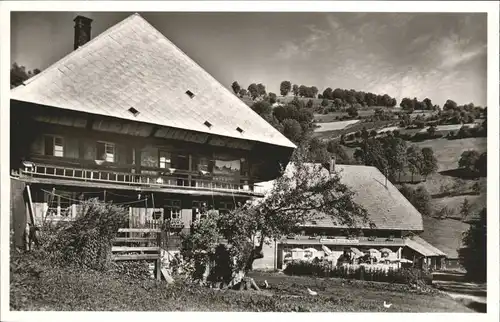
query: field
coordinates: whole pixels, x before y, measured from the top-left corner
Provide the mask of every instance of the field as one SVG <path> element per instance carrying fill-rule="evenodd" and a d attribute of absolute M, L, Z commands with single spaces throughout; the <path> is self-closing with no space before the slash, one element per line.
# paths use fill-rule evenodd
<path fill-rule="evenodd" d="M 315 132 L 322 132 L 340 130 L 344 129 L 360 121 L 361 120 L 347 120 L 349 121 L 344 121 L 324 123 L 319 123 L 317 124 L 319 127 L 315 129 Z"/>
<path fill-rule="evenodd" d="M 154 280 L 145 280 L 87 270 L 52 268 L 44 267 L 39 271 L 25 273 L 22 277 L 14 275 L 10 291 L 11 310 L 98 311 L 229 311 L 312 312 L 316 311 L 341 312 L 473 312 L 469 308 L 453 300 L 448 296 L 439 292 L 423 293 L 411 289 L 404 285 L 307 277 L 292 277 L 277 273 L 252 272 L 252 276 L 260 286 L 266 279 L 272 288 L 259 291 L 221 291 L 199 286 L 187 285 L 177 282 L 170 286 Z M 307 287 L 319 292 L 317 296 L 312 296 L 307 293 Z M 389 309 L 383 306 L 384 300 L 393 304 Z"/>
<path fill-rule="evenodd" d="M 441 139 L 439 139 L 417 143 L 420 148 L 427 147 L 431 147 L 434 151 L 435 156 L 438 160 L 439 166 L 439 171 L 449 170 L 457 168 L 461 153 L 468 150 L 475 150 L 481 153 L 485 152 L 487 148 L 487 142 L 486 138 L 470 138 L 454 140 Z"/>
<path fill-rule="evenodd" d="M 340 137 L 343 134 L 347 134 L 356 132 L 361 130 L 365 127 L 369 132 L 373 129 L 377 130 L 394 124 L 394 119 L 389 121 L 385 121 L 367 122 L 360 121 L 342 129 L 336 130 L 325 131 L 321 132 L 315 131 L 314 136 L 323 139 L 332 139 Z"/>
<path fill-rule="evenodd" d="M 454 258 L 458 257 L 457 249 L 461 246 L 462 233 L 469 229 L 469 225 L 458 220 L 452 219 L 444 219 L 442 220 L 426 216 L 422 216 L 424 225 L 424 231 L 421 236 L 424 239 L 439 249 L 446 253 L 449 257 Z"/>
<path fill-rule="evenodd" d="M 466 180 L 442 174 L 443 173 L 436 173 L 429 177 L 427 181 L 422 183 L 433 197 L 432 204 L 432 208 L 437 211 L 446 206 L 455 212 L 455 216 L 459 216 L 460 206 L 466 197 L 471 205 L 471 213 L 475 214 L 486 206 L 486 178 L 481 178 L 477 180 Z M 469 225 L 458 220 L 454 219 L 447 219 L 441 220 L 424 216 L 424 232 L 422 237 L 454 259 L 457 255 L 457 248 L 461 245 L 462 233 L 468 229 Z M 427 147 L 431 147 L 438 161 L 439 171 L 455 170 L 458 166 L 458 161 L 462 152 L 468 150 L 474 149 L 481 153 L 486 151 L 487 143 L 486 138 L 468 138 L 466 139 L 452 140 L 440 139 L 425 141 L 417 144 L 420 148 Z M 481 189 L 481 195 L 473 195 L 469 194 L 473 184 L 478 183 Z M 439 197 L 438 194 L 449 193 L 452 191 L 461 192 L 464 194 L 457 196 L 447 196 Z"/>

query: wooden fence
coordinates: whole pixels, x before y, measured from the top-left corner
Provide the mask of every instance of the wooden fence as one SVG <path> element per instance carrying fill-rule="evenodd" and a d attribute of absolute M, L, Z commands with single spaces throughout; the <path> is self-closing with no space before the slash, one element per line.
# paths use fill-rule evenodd
<path fill-rule="evenodd" d="M 120 228 L 118 232 L 119 237 L 115 237 L 112 248 L 112 258 L 114 261 L 135 260 L 153 260 L 155 263 L 155 267 L 154 271 L 156 279 L 161 280 L 161 250 L 162 236 L 160 229 L 148 228 Z"/>

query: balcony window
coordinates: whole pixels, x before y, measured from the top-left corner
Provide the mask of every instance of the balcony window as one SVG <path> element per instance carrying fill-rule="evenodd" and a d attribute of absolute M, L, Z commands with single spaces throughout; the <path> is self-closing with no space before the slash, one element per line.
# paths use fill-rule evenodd
<path fill-rule="evenodd" d="M 172 168 L 171 155 L 169 152 L 163 151 L 159 151 L 159 167 L 163 169 Z"/>
<path fill-rule="evenodd" d="M 179 169 L 182 170 L 189 170 L 189 156 L 186 154 L 174 154 L 173 159 L 173 168 Z"/>
<path fill-rule="evenodd" d="M 44 154 L 49 156 L 62 157 L 64 156 L 64 141 L 63 137 L 59 136 L 45 136 L 45 145 Z"/>
<path fill-rule="evenodd" d="M 181 219 L 181 204 L 180 200 L 167 200 L 166 203 L 166 207 L 165 205 L 164 211 L 166 218 L 171 219 Z"/>
<path fill-rule="evenodd" d="M 97 142 L 97 160 L 103 160 L 107 162 L 114 162 L 115 158 L 115 145 L 114 143 L 104 142 Z"/>
<path fill-rule="evenodd" d="M 72 207 L 73 204 L 72 201 L 73 194 L 67 192 L 57 191 L 57 194 L 52 195 L 51 193 L 44 192 L 44 201 L 47 205 L 47 211 L 46 213 L 47 217 L 72 217 L 73 212 Z"/>
<path fill-rule="evenodd" d="M 210 172 L 209 171 L 209 161 L 207 157 L 199 157 L 198 159 L 197 157 L 197 162 L 196 167 L 198 171 Z"/>

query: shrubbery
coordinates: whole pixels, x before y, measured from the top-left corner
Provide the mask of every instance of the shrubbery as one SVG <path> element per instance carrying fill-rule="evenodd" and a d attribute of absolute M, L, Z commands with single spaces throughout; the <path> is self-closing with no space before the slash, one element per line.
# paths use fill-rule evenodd
<path fill-rule="evenodd" d="M 329 262 L 325 260 L 307 261 L 291 261 L 285 268 L 284 273 L 288 275 L 309 275 L 321 277 L 328 277 L 352 279 L 371 281 L 405 284 L 416 284 L 421 286 L 432 284 L 432 275 L 422 270 L 414 268 L 410 268 L 394 269 L 390 268 L 386 270 L 382 269 L 366 268 L 362 266 L 352 267 L 354 266 L 334 266 Z"/>
<path fill-rule="evenodd" d="M 109 268 L 112 242 L 117 233 L 119 228 L 125 226 L 127 219 L 127 212 L 124 208 L 108 203 L 103 203 L 96 199 L 92 199 L 81 203 L 81 211 L 77 216 L 75 220 L 67 223 L 43 225 L 40 236 L 42 244 L 41 249 L 37 250 L 49 259 L 52 263 L 63 266 L 69 265 L 85 267 L 98 270 L 103 270 Z"/>

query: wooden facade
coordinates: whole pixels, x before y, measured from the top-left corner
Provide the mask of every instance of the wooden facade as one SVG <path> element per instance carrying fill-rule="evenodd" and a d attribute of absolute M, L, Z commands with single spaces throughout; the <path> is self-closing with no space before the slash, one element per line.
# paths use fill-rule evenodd
<path fill-rule="evenodd" d="M 129 209 L 130 214 L 129 227 L 149 227 L 153 224 L 159 226 L 166 221 L 172 222 L 180 229 L 188 229 L 203 207 L 220 211 L 228 211 L 249 199 L 264 196 L 255 189 L 255 184 L 278 174 L 280 165 L 288 159 L 292 150 L 281 151 L 279 147 L 272 147 L 263 143 L 212 136 L 183 129 L 175 129 L 113 118 L 51 108 L 13 100 L 11 107 L 11 170 L 14 177 L 30 187 L 32 194 L 32 211 L 35 222 L 46 220 L 71 220 L 77 216 L 80 202 L 85 199 L 97 198 L 123 205 Z"/>

